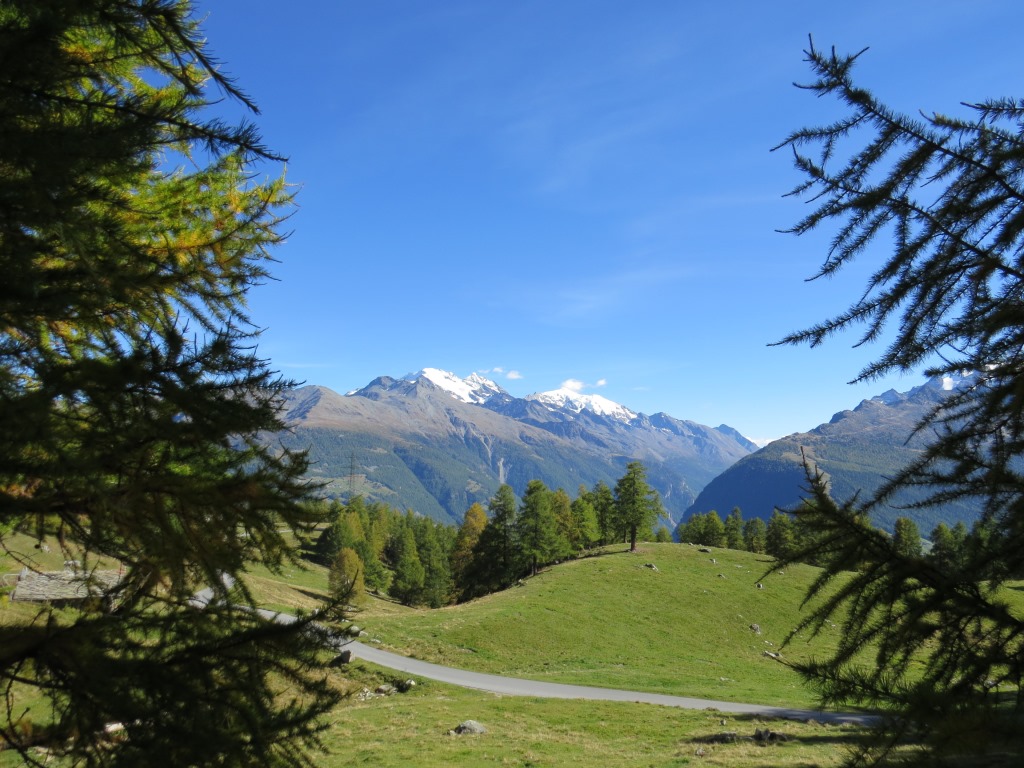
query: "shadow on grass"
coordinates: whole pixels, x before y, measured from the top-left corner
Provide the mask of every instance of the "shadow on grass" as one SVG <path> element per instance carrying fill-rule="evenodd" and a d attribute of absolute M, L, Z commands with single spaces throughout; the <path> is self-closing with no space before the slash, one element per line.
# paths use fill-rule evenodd
<path fill-rule="evenodd" d="M 861 748 L 871 740 L 872 732 L 868 726 L 843 726 L 831 725 L 815 721 L 797 722 L 785 719 L 768 719 L 758 715 L 739 715 L 730 717 L 727 725 L 723 725 L 720 730 L 695 736 L 689 740 L 697 749 L 703 746 L 727 747 L 733 745 L 754 745 L 765 749 L 765 768 L 773 768 L 778 764 L 772 761 L 773 750 L 790 745 L 799 745 L 822 748 L 841 749 L 847 752 Z M 806 732 L 808 727 L 814 728 L 814 732 Z"/>

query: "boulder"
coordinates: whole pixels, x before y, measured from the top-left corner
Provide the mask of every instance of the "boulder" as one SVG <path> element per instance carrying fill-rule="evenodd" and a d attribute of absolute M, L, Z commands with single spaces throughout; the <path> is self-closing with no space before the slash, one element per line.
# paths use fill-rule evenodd
<path fill-rule="evenodd" d="M 448 732 L 454 735 L 477 734 L 487 734 L 487 729 L 481 724 L 474 720 L 468 720 L 461 723 L 454 729 Z"/>

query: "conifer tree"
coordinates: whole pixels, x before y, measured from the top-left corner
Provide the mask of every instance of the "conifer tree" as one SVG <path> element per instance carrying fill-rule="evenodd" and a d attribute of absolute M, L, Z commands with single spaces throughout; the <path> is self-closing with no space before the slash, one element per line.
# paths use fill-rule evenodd
<path fill-rule="evenodd" d="M 356 550 L 350 547 L 343 547 L 339 551 L 330 565 L 328 575 L 328 587 L 332 597 L 349 605 L 357 608 L 365 604 L 366 598 L 364 576 L 364 564 Z"/>
<path fill-rule="evenodd" d="M 627 532 L 631 551 L 636 551 L 638 533 L 641 528 L 648 532 L 663 511 L 660 499 L 657 494 L 646 482 L 646 470 L 641 462 L 635 461 L 627 464 L 626 473 L 616 482 L 615 495 L 615 513 L 618 526 Z"/>
<path fill-rule="evenodd" d="M 752 518 L 744 523 L 743 530 L 744 547 L 747 551 L 755 553 L 765 553 L 767 544 L 767 526 L 762 518 Z"/>
<path fill-rule="evenodd" d="M 556 529 L 559 540 L 559 549 L 553 554 L 556 559 L 575 555 L 584 548 L 582 531 L 578 529 L 576 517 L 573 512 L 572 501 L 563 488 L 554 491 L 551 496 L 552 512 L 556 522 Z"/>
<path fill-rule="evenodd" d="M 600 540 L 600 534 L 596 511 L 590 501 L 585 488 L 581 486 L 581 494 L 571 503 L 571 509 L 573 520 L 573 528 L 575 539 L 575 545 L 580 549 L 589 549 Z"/>
<path fill-rule="evenodd" d="M 309 531 L 305 457 L 257 440 L 282 428 L 277 407 L 285 383 L 254 352 L 256 333 L 246 313 L 247 290 L 268 277 L 267 267 L 292 201 L 283 176 L 260 180 L 280 159 L 264 147 L 253 124 L 230 125 L 210 114 L 211 104 L 224 97 L 255 113 L 251 100 L 220 71 L 186 0 L 85 0 L 63 3 L 5 0 L 0 10 L 0 440 L 0 540 L 17 528 L 61 546 L 93 590 L 106 589 L 93 575 L 101 560 L 116 564 L 121 580 L 105 594 L 111 612 L 43 607 L 37 621 L 0 625 L 0 684 L 11 697 L 1 712 L 3 739 L 26 756 L 30 741 L 88 765 L 302 765 L 317 742 L 317 718 L 335 699 L 315 666 L 321 639 L 308 619 L 286 627 L 234 606 L 256 607 L 243 574 L 255 562 L 278 568 L 297 557 L 287 531 Z M 120 723 L 125 737 L 111 741 L 105 728 Z"/>
<path fill-rule="evenodd" d="M 415 533 L 411 525 L 403 526 L 398 538 L 399 543 L 394 576 L 391 584 L 390 593 L 393 597 L 406 605 L 417 605 L 421 603 L 426 575 L 417 547 Z"/>
<path fill-rule="evenodd" d="M 528 564 L 531 573 L 536 575 L 540 566 L 552 562 L 565 547 L 565 543 L 558 531 L 558 525 L 552 505 L 552 493 L 541 480 L 531 480 L 528 484 L 523 496 L 516 524 L 517 538 L 521 554 Z"/>
<path fill-rule="evenodd" d="M 464 516 L 463 522 L 458 531 L 450 558 L 450 567 L 455 591 L 461 596 L 466 586 L 465 581 L 467 575 L 470 571 L 474 550 L 487 523 L 486 511 L 480 503 L 474 502 L 467 510 Z"/>
<path fill-rule="evenodd" d="M 894 550 L 903 557 L 911 558 L 920 556 L 922 552 L 922 544 L 919 530 L 915 522 L 909 518 L 901 516 L 896 519 L 894 526 L 893 543 Z"/>
<path fill-rule="evenodd" d="M 432 608 L 438 608 L 449 603 L 453 587 L 448 556 L 438 540 L 437 527 L 433 521 L 426 518 L 418 518 L 415 522 L 416 543 L 420 561 L 424 570 L 423 590 L 420 596 L 421 602 Z"/>
<path fill-rule="evenodd" d="M 608 485 L 602 481 L 598 481 L 595 485 L 588 498 L 596 514 L 601 544 L 609 544 L 616 541 L 616 520 L 615 497 Z"/>
<path fill-rule="evenodd" d="M 989 749 L 1008 755 L 1007 764 L 1024 759 L 1024 738 L 1018 724 L 1024 713 L 1024 618 L 1009 608 L 1000 590 L 1024 570 L 1024 410 L 1020 383 L 1024 378 L 1024 185 L 1024 102 L 1003 98 L 965 106 L 965 117 L 930 114 L 908 116 L 890 108 L 854 82 L 852 72 L 858 57 L 817 50 L 812 44 L 806 55 L 815 79 L 805 87 L 816 95 L 838 99 L 846 113 L 827 125 L 797 130 L 784 141 L 805 179 L 793 193 L 810 197 L 814 207 L 791 231 L 799 235 L 829 224 L 837 228 L 818 275 L 832 277 L 853 261 L 888 248 L 851 306 L 833 317 L 785 338 L 782 343 L 818 345 L 837 332 L 860 326 L 864 343 L 886 336 L 886 348 L 856 376 L 860 382 L 890 373 L 923 370 L 928 376 L 955 376 L 972 371 L 971 385 L 950 392 L 916 428 L 929 442 L 918 458 L 886 481 L 875 495 L 864 500 L 831 500 L 824 478 L 808 467 L 810 503 L 795 511 L 816 533 L 815 550 L 826 570 L 810 591 L 815 609 L 800 629 L 841 624 L 841 641 L 833 657 L 800 667 L 829 703 L 885 706 L 899 716 L 885 719 L 875 748 L 857 757 L 862 764 L 884 761 L 909 728 L 925 736 L 924 764 L 935 764 L 936 753 L 964 751 L 957 764 L 985 761 Z M 960 563 L 938 569 L 935 559 L 910 556 L 865 522 L 873 509 L 908 487 L 916 492 L 916 507 L 940 507 L 955 501 L 979 505 L 983 515 L 967 538 Z M 875 656 L 872 668 L 859 663 L 866 652 Z M 785 559 L 796 560 L 808 553 L 796 550 Z M 970 738 L 983 728 L 984 741 Z"/>
<path fill-rule="evenodd" d="M 724 522 L 725 546 L 731 549 L 742 550 L 745 548 L 743 535 L 743 527 L 744 523 L 741 510 L 737 507 L 735 507 Z"/>
<path fill-rule="evenodd" d="M 517 501 L 513 490 L 508 484 L 502 484 L 488 503 L 488 520 L 475 549 L 463 594 L 466 598 L 484 594 L 509 587 L 522 573 L 522 559 L 517 538 Z"/>
<path fill-rule="evenodd" d="M 778 560 L 786 560 L 794 550 L 795 538 L 793 519 L 791 515 L 775 509 L 767 525 L 765 541 L 765 552 Z"/>

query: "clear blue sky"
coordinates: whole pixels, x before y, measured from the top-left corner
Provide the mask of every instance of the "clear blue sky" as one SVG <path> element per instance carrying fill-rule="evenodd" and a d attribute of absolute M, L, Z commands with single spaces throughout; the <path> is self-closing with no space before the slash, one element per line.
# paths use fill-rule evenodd
<path fill-rule="evenodd" d="M 488 375 L 516 396 L 557 388 L 569 378 L 634 410 L 735 427 L 755 440 L 806 430 L 890 386 L 904 391 L 922 381 L 917 375 L 849 387 L 871 350 L 852 350 L 853 336 L 817 349 L 768 347 L 768 343 L 837 311 L 857 295 L 871 259 L 835 281 L 806 283 L 823 257 L 829 233 L 801 238 L 775 232 L 796 222 L 806 206 L 783 195 L 799 180 L 786 152 L 769 152 L 790 130 L 835 116 L 835 106 L 791 86 L 810 78 L 802 55 L 810 32 L 818 45 L 851 52 L 870 46 L 858 70 L 861 82 L 902 110 L 957 112 L 961 101 L 1024 95 L 1021 0 L 870 0 L 855 3 L 670 0 L 406 0 L 367 2 L 332 0 L 205 0 L 198 4 L 211 50 L 263 110 L 257 121 L 269 146 L 289 157 L 288 178 L 301 187 L 290 239 L 278 252 L 277 281 L 260 287 L 250 297 L 254 320 L 266 328 L 259 349 L 286 376 L 347 392 L 381 375 L 399 376 L 427 367 Z"/>

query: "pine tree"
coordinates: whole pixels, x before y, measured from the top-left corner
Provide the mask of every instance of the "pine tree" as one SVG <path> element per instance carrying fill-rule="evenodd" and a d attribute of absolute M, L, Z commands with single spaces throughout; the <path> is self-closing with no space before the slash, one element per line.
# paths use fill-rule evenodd
<path fill-rule="evenodd" d="M 454 589 L 457 595 L 462 595 L 466 588 L 466 576 L 470 571 L 474 550 L 487 523 L 486 512 L 481 504 L 475 502 L 467 510 L 458 532 L 450 558 L 450 568 L 454 585 Z"/>
<path fill-rule="evenodd" d="M 436 524 L 427 518 L 418 518 L 415 522 L 416 542 L 420 560 L 424 570 L 423 589 L 419 599 L 430 608 L 438 608 L 449 603 L 453 588 L 448 553 L 444 552 L 437 535 Z"/>
<path fill-rule="evenodd" d="M 743 529 L 744 523 L 741 510 L 736 506 L 728 516 L 724 524 L 725 542 L 725 546 L 731 549 L 740 550 L 746 549 L 743 534 Z"/>
<path fill-rule="evenodd" d="M 767 525 L 765 540 L 765 552 L 778 560 L 785 560 L 789 558 L 795 547 L 795 537 L 793 520 L 792 516 L 779 510 L 775 510 Z"/>
<path fill-rule="evenodd" d="M 767 545 L 767 526 L 763 519 L 759 518 L 752 518 L 744 523 L 743 532 L 744 546 L 747 551 L 755 553 L 765 553 Z"/>
<path fill-rule="evenodd" d="M 577 551 L 591 548 L 601 539 L 596 511 L 590 501 L 585 488 L 581 486 L 580 493 L 571 505 L 571 509 L 573 521 L 573 528 Z"/>
<path fill-rule="evenodd" d="M 343 547 L 339 551 L 330 565 L 328 575 L 328 588 L 333 599 L 343 602 L 350 606 L 357 608 L 365 604 L 366 598 L 364 576 L 364 565 L 356 550 L 350 547 Z"/>
<path fill-rule="evenodd" d="M 577 528 L 577 521 L 573 511 L 572 501 L 564 489 L 559 488 L 551 494 L 552 512 L 556 522 L 556 529 L 559 541 L 559 548 L 554 554 L 555 560 L 575 555 L 584 548 L 582 532 Z"/>
<path fill-rule="evenodd" d="M 257 179 L 280 159 L 264 147 L 253 124 L 231 125 L 209 115 L 210 104 L 223 97 L 256 111 L 246 96 L 218 70 L 188 1 L 86 0 L 71 3 L 7 0 L 0 7 L 0 407 L 0 539 L 17 528 L 57 543 L 91 575 L 101 559 L 118 564 L 121 580 L 106 596 L 111 612 L 43 607 L 37 621 L 0 625 L 0 680 L 11 698 L 3 709 L 3 737 L 17 749 L 27 749 L 21 717 L 51 723 L 30 738 L 81 765 L 302 765 L 317 745 L 318 717 L 336 701 L 317 668 L 318 635 L 307 619 L 286 627 L 234 606 L 257 607 L 245 584 L 245 568 L 260 562 L 277 569 L 297 558 L 289 531 L 302 535 L 313 521 L 306 503 L 305 458 L 256 439 L 281 430 L 277 404 L 286 386 L 254 352 L 256 334 L 246 313 L 247 291 L 263 280 L 292 198 L 283 178 Z M 111 742 L 105 727 L 122 723 L 124 738 Z M 209 600 L 192 600 L 204 586 Z"/>
<path fill-rule="evenodd" d="M 886 348 L 858 374 L 856 381 L 923 368 L 928 376 L 954 376 L 973 371 L 971 385 L 950 392 L 916 429 L 930 441 L 918 458 L 885 482 L 875 495 L 862 501 L 833 501 L 820 474 L 808 467 L 811 503 L 795 511 L 817 532 L 816 551 L 826 569 L 811 591 L 814 609 L 801 628 L 821 629 L 836 620 L 842 640 L 833 656 L 800 668 L 821 690 L 826 703 L 883 705 L 899 716 L 885 719 L 876 748 L 861 755 L 863 763 L 884 761 L 905 731 L 914 728 L 934 752 L 970 750 L 960 761 L 984 760 L 986 748 L 1008 754 L 1007 764 L 1024 759 L 1024 738 L 1018 724 L 1024 713 L 1024 618 L 1008 608 L 1000 590 L 1024 571 L 1024 410 L 1020 383 L 1024 378 L 1024 275 L 1020 257 L 1024 243 L 1024 102 L 1004 98 L 965 106 L 967 117 L 903 114 L 882 103 L 851 78 L 857 58 L 811 48 L 806 53 L 815 78 L 806 88 L 819 96 L 836 97 L 847 113 L 825 126 L 797 130 L 784 141 L 805 180 L 793 193 L 810 196 L 814 207 L 791 231 L 801 235 L 826 224 L 838 227 L 818 276 L 831 277 L 854 260 L 877 252 L 881 240 L 890 248 L 850 307 L 831 318 L 785 338 L 782 343 L 818 345 L 834 334 L 860 325 L 864 343 L 886 336 Z M 935 560 L 898 551 L 893 540 L 865 523 L 873 509 L 908 487 L 916 493 L 915 507 L 940 507 L 956 501 L 979 505 L 983 515 L 966 539 L 961 562 L 938 569 Z M 867 652 L 875 655 L 873 668 L 859 663 Z M 936 754 L 924 752 L 921 762 L 933 764 Z M 981 727 L 984 741 L 970 739 Z M 808 554 L 797 550 L 787 560 Z"/>
<path fill-rule="evenodd" d="M 614 494 L 605 482 L 599 481 L 595 485 L 588 498 L 596 513 L 601 545 L 606 545 L 616 541 L 616 515 Z"/>
<path fill-rule="evenodd" d="M 636 551 L 638 532 L 642 527 L 648 532 L 663 511 L 658 494 L 646 483 L 646 471 L 641 462 L 634 461 L 627 464 L 626 473 L 616 482 L 615 495 L 615 512 L 618 526 L 628 533 L 631 551 Z"/>
<path fill-rule="evenodd" d="M 421 604 L 426 574 L 418 552 L 414 530 L 411 525 L 404 525 L 399 536 L 399 549 L 396 559 L 395 571 L 390 590 L 390 595 L 405 605 L 416 605 Z"/>
<path fill-rule="evenodd" d="M 541 566 L 553 561 L 565 547 L 564 539 L 559 535 L 558 526 L 552 504 L 552 493 L 541 480 L 531 480 L 528 484 L 523 496 L 516 524 L 517 538 L 521 554 L 529 565 L 530 571 L 535 576 Z"/>
<path fill-rule="evenodd" d="M 463 593 L 464 598 L 477 596 L 509 587 L 522 574 L 522 559 L 517 538 L 517 502 L 513 489 L 506 484 L 502 484 L 488 503 L 488 521 L 474 550 Z"/>
<path fill-rule="evenodd" d="M 905 558 L 920 557 L 922 553 L 922 544 L 919 530 L 916 524 L 911 519 L 902 516 L 897 518 L 894 525 L 893 544 L 895 551 Z"/>

